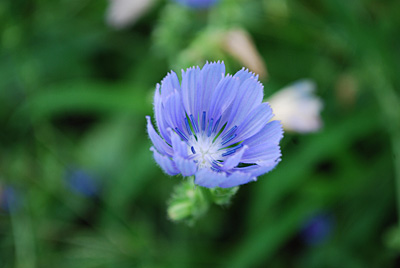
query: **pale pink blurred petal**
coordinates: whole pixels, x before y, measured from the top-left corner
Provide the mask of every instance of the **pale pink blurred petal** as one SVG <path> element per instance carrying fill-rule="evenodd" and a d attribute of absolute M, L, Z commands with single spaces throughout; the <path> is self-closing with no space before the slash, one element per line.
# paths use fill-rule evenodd
<path fill-rule="evenodd" d="M 245 30 L 241 29 L 232 29 L 227 31 L 224 35 L 223 48 L 233 57 L 237 60 L 243 65 L 252 71 L 260 76 L 260 79 L 264 79 L 268 77 L 267 68 L 253 41 L 251 37 Z"/>

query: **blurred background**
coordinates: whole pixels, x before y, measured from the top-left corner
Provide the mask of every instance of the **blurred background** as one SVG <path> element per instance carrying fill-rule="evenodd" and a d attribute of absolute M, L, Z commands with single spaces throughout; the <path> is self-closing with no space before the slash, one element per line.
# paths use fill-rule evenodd
<path fill-rule="evenodd" d="M 0 268 L 69 267 L 73 268 L 100 267 L 333 267 L 400 267 L 400 238 L 398 226 L 400 167 L 400 109 L 398 89 L 400 85 L 400 1 L 390 0 L 310 0 L 221 0 L 198 7 L 184 1 L 148 0 L 73 1 L 69 0 L 0 1 Z M 182 68 L 203 64 L 207 61 L 224 60 L 228 73 L 234 73 L 244 66 L 259 74 L 264 87 L 266 99 L 294 81 L 305 78 L 315 81 L 317 95 L 323 103 L 320 126 L 309 133 L 286 132 L 282 142 L 282 161 L 275 170 L 259 178 L 257 182 L 242 186 L 229 206 L 211 206 L 207 214 L 191 226 L 168 219 L 167 202 L 174 188 L 183 178 L 165 176 L 153 160 L 145 127 L 145 115 L 153 115 L 152 100 L 155 86 L 171 69 L 179 74 Z"/>

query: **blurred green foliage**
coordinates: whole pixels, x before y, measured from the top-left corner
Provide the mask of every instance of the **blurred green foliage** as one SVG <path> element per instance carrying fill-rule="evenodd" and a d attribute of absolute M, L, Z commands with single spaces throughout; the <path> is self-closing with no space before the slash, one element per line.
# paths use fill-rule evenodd
<path fill-rule="evenodd" d="M 189 10 L 169 1 L 159 1 L 133 25 L 116 31 L 105 23 L 106 2 L 90 1 L 13 0 L 0 2 L 0 188 L 0 268 L 66 267 L 77 268 L 83 267 L 316 267 L 399 267 L 398 198 L 400 174 L 400 110 L 398 89 L 400 85 L 400 2 L 393 0 L 332 1 L 328 0 L 224 0 L 208 11 Z M 224 60 L 230 73 L 236 72 L 242 65 L 219 48 L 218 31 L 240 26 L 250 33 L 269 70 L 269 80 L 264 82 L 266 97 L 292 81 L 305 77 L 315 80 L 325 105 L 323 114 L 324 128 L 318 133 L 307 135 L 285 134 L 282 144 L 283 160 L 274 171 L 241 188 L 228 207 L 211 206 L 209 212 L 192 227 L 168 220 L 166 202 L 181 178 L 165 176 L 153 161 L 145 128 L 145 115 L 152 115 L 152 95 L 155 86 L 171 68 L 176 71 L 194 64 L 202 65 L 207 60 Z M 328 236 L 317 244 L 308 244 L 303 231 L 310 218 L 320 213 L 328 213 L 333 220 Z M 99 190 L 94 197 L 73 190 L 68 177 L 71 169 L 85 170 Z M 13 195 L 14 206 L 4 201 L 6 195 Z"/>

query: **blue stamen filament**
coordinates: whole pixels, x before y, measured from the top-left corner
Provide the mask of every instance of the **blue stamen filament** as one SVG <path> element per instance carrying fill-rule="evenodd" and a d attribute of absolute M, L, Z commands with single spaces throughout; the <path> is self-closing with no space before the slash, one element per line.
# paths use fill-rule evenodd
<path fill-rule="evenodd" d="M 220 167 L 223 165 L 221 163 L 215 160 L 213 160 L 212 163 L 215 167 Z"/>
<path fill-rule="evenodd" d="M 235 126 L 230 129 L 222 138 L 222 140 L 225 140 L 225 138 L 230 136 L 234 133 L 237 128 L 236 124 Z"/>
<path fill-rule="evenodd" d="M 213 119 L 212 117 L 209 123 L 207 135 L 209 138 L 212 132 L 213 120 Z"/>
<path fill-rule="evenodd" d="M 175 129 L 182 139 L 188 141 L 188 140 L 187 136 L 176 127 Z"/>
<path fill-rule="evenodd" d="M 193 153 L 194 154 L 196 154 L 196 152 L 193 146 L 192 145 L 191 150 Z"/>
<path fill-rule="evenodd" d="M 204 132 L 205 131 L 206 119 L 206 113 L 207 112 L 203 111 L 202 122 L 202 131 Z"/>
<path fill-rule="evenodd" d="M 228 151 L 222 154 L 223 157 L 230 155 L 234 153 L 239 149 L 243 147 L 243 144 L 241 144 L 237 146 L 228 150 Z"/>
<path fill-rule="evenodd" d="M 225 145 L 226 144 L 232 140 L 238 135 L 236 134 L 235 134 L 231 136 L 227 139 L 221 142 L 221 145 Z"/>
<path fill-rule="evenodd" d="M 186 127 L 189 134 L 190 135 L 192 135 L 192 131 L 191 131 L 189 123 L 187 118 L 185 118 L 185 121 L 184 119 Z"/>
<path fill-rule="evenodd" d="M 236 152 L 236 149 L 232 149 L 234 150 L 230 150 L 225 153 L 222 154 L 223 157 L 230 155 Z"/>
<path fill-rule="evenodd" d="M 220 172 L 221 171 L 213 166 L 209 167 L 214 171 L 216 172 Z"/>
<path fill-rule="evenodd" d="M 198 133 L 199 132 L 197 124 L 194 119 L 192 114 L 191 116 L 190 114 L 190 118 L 194 129 L 195 133 Z"/>
<path fill-rule="evenodd" d="M 238 146 L 231 148 L 237 150 L 243 147 L 243 144 L 239 144 Z"/>
<path fill-rule="evenodd" d="M 212 132 L 215 133 L 221 120 L 221 116 L 217 121 L 214 127 Z"/>

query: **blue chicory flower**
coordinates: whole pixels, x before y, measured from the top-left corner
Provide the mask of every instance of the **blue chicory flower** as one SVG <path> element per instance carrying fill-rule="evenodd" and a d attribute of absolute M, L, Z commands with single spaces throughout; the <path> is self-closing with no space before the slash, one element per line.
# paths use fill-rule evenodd
<path fill-rule="evenodd" d="M 71 190 L 81 195 L 89 197 L 95 196 L 98 192 L 98 186 L 95 180 L 89 173 L 84 170 L 77 169 L 73 169 L 68 171 L 65 178 L 68 185 Z"/>
<path fill-rule="evenodd" d="M 323 243 L 328 238 L 332 231 L 334 223 L 332 215 L 326 213 L 322 213 L 314 216 L 307 221 L 304 225 L 302 231 L 302 235 L 303 239 L 307 244 L 312 245 L 317 245 Z"/>
<path fill-rule="evenodd" d="M 4 211 L 11 212 L 17 209 L 20 205 L 20 200 L 21 202 L 18 192 L 11 186 L 5 186 L 3 190 L 0 193 L 0 209 L 1 207 Z"/>
<path fill-rule="evenodd" d="M 220 0 L 174 0 L 177 2 L 183 5 L 191 8 L 200 9 L 205 9 L 210 7 L 217 3 Z"/>
<path fill-rule="evenodd" d="M 274 116 L 268 103 L 262 103 L 263 97 L 263 87 L 254 74 L 243 68 L 234 75 L 225 75 L 225 68 L 224 63 L 206 63 L 203 68 L 195 67 L 182 71 L 182 82 L 180 83 L 176 74 L 172 71 L 157 85 L 154 97 L 154 107 L 156 123 L 161 136 L 155 131 L 149 116 L 147 116 L 147 128 L 149 136 L 154 145 L 151 149 L 154 155 L 155 160 L 167 174 L 172 175 L 195 176 L 195 184 L 209 188 L 219 187 L 228 188 L 254 181 L 257 177 L 272 170 L 279 163 L 281 154 L 279 144 L 284 132 L 279 121 L 269 121 Z"/>

